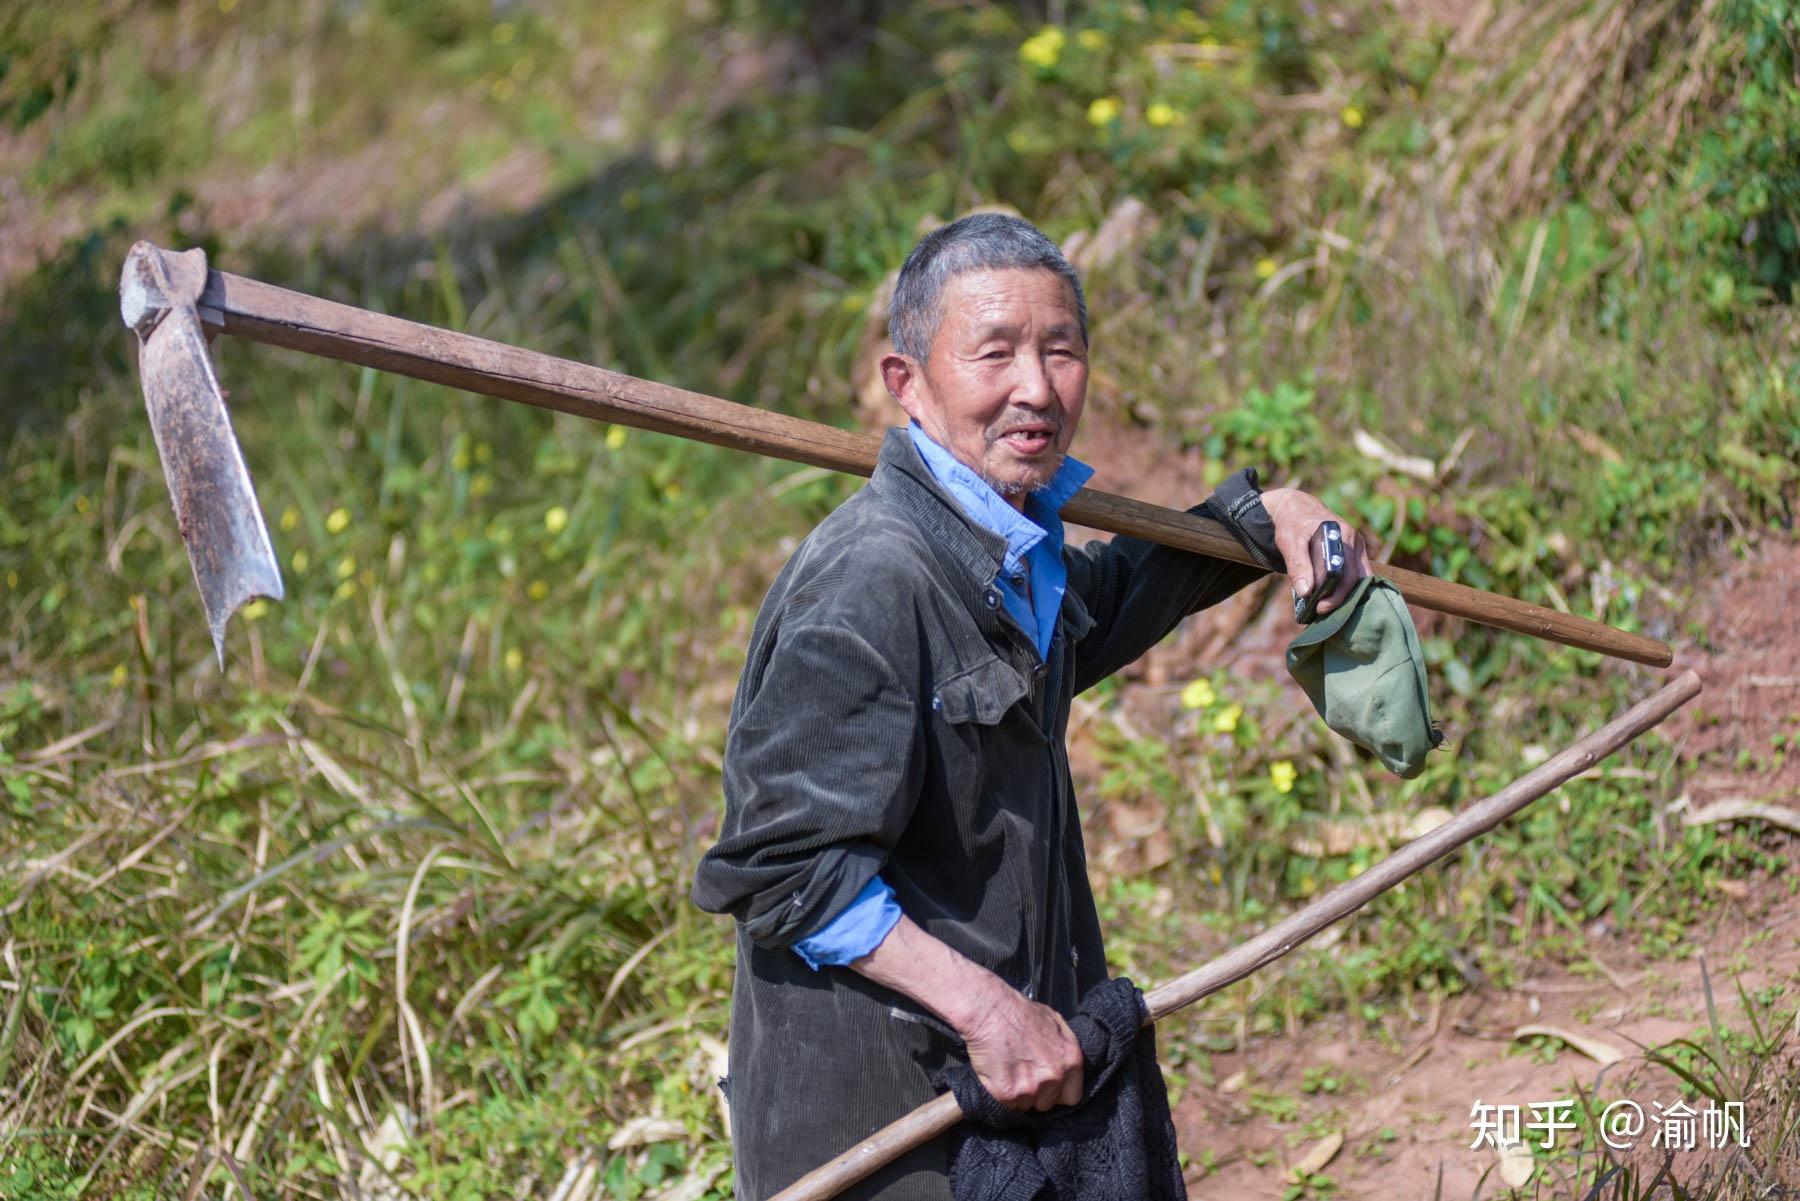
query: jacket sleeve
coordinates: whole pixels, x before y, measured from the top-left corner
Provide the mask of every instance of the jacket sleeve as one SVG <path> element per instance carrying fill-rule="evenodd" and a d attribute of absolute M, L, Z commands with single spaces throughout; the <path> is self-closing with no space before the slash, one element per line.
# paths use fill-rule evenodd
<path fill-rule="evenodd" d="M 819 931 L 793 944 L 793 950 L 815 971 L 821 967 L 851 964 L 875 950 L 898 923 L 902 913 L 892 888 L 878 875 L 871 879 L 845 909 L 834 915 Z"/>
<path fill-rule="evenodd" d="M 915 691 L 869 641 L 849 628 L 819 624 L 782 630 L 755 686 L 740 698 L 727 739 L 723 768 L 726 809 L 721 837 L 698 866 L 691 897 L 701 909 L 738 918 L 753 941 L 770 948 L 788 947 L 818 931 L 849 905 L 877 874 L 905 829 L 922 787 L 923 733 Z"/>
<path fill-rule="evenodd" d="M 1090 541 L 1081 549 L 1068 549 L 1069 585 L 1082 599 L 1096 624 L 1075 646 L 1075 689 L 1082 692 L 1131 662 L 1167 635 L 1183 617 L 1219 602 L 1268 573 L 1285 568 L 1274 542 L 1273 524 L 1261 504 L 1255 468 L 1247 468 L 1226 479 L 1211 497 L 1187 511 L 1221 521 L 1261 565 L 1251 566 L 1155 544 L 1139 538 L 1120 535 L 1108 542 Z"/>

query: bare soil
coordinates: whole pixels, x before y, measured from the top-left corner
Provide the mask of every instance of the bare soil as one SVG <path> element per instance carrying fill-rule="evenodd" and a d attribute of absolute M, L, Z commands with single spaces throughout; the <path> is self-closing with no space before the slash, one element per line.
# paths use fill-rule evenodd
<path fill-rule="evenodd" d="M 1706 691 L 1668 724 L 1672 735 L 1680 740 L 1684 759 L 1693 766 L 1687 788 L 1694 807 L 1718 800 L 1739 798 L 1800 808 L 1800 747 L 1786 748 L 1786 740 L 1800 741 L 1800 634 L 1793 625 L 1800 611 L 1791 598 L 1800 581 L 1800 539 L 1768 539 L 1746 560 L 1722 556 L 1713 564 L 1678 645 L 1676 668 L 1691 667 L 1700 674 Z"/>
<path fill-rule="evenodd" d="M 1476 1146 L 1476 1104 L 1520 1106 L 1590 1096 L 1635 1101 L 1648 1116 L 1682 1101 L 1677 1078 L 1645 1060 L 1646 1050 L 1680 1037 L 1710 1043 L 1706 980 L 1700 957 L 1677 963 L 1648 961 L 1617 941 L 1594 945 L 1595 960 L 1605 966 L 1596 978 L 1559 971 L 1509 989 L 1485 988 L 1453 999 L 1432 1012 L 1390 1024 L 1391 1042 L 1362 1035 L 1349 1021 L 1316 1023 L 1297 1036 L 1256 1038 L 1240 1052 L 1215 1058 L 1218 1086 L 1191 1088 L 1175 1107 L 1180 1144 L 1196 1164 L 1209 1152 L 1216 1167 L 1190 1177 L 1191 1195 L 1200 1198 L 1282 1198 L 1290 1183 L 1287 1169 L 1329 1131 L 1343 1134 L 1343 1147 L 1324 1169 L 1342 1198 L 1461 1198 L 1505 1196 L 1494 1148 Z M 1723 1023 L 1741 1023 L 1736 985 L 1749 990 L 1800 980 L 1800 902 L 1780 887 L 1755 892 L 1708 940 L 1706 975 Z M 1624 1057 L 1610 1067 L 1555 1042 L 1540 1051 L 1514 1033 L 1527 1026 L 1554 1026 L 1612 1048 Z M 1800 1185 L 1800 1162 L 1766 1165 L 1757 1153 L 1778 1115 L 1753 1103 L 1747 1124 L 1751 1155 L 1774 1184 Z M 1674 1153 L 1671 1172 L 1690 1188 L 1725 1170 L 1724 1156 L 1706 1151 L 1702 1146 Z M 1276 1123 L 1253 1105 L 1259 1094 L 1298 1099 L 1296 1115 Z M 1303 1092 L 1307 1070 L 1338 1069 L 1343 1085 L 1336 1094 Z M 1576 1196 L 1571 1163 L 1552 1175 L 1539 1197 Z M 1654 1166 L 1649 1124 L 1622 1160 Z M 1725 970 L 1740 954 L 1750 965 L 1740 972 Z"/>

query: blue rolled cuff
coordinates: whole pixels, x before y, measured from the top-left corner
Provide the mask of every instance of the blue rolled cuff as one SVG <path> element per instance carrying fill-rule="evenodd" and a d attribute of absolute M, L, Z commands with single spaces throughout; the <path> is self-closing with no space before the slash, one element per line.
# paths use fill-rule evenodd
<path fill-rule="evenodd" d="M 815 971 L 822 966 L 848 964 L 872 952 L 899 921 L 901 913 L 892 888 L 876 875 L 840 913 L 816 933 L 793 944 L 793 950 Z"/>

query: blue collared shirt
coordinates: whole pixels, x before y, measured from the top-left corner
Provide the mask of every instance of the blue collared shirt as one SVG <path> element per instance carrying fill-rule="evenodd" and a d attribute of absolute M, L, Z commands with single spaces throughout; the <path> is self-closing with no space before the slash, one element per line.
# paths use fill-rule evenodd
<path fill-rule="evenodd" d="M 1047 657 L 1067 582 L 1067 571 L 1061 556 L 1064 540 L 1060 509 L 1095 474 L 1090 466 L 1068 455 L 1050 482 L 1028 494 L 1023 512 L 1015 508 L 975 472 L 930 438 L 915 421 L 908 430 L 927 467 L 976 523 L 1006 539 L 1006 548 L 998 583 L 1006 610 L 1032 639 L 1042 659 Z"/>
<path fill-rule="evenodd" d="M 926 466 L 976 524 L 1006 539 L 1006 548 L 997 582 L 1006 611 L 1032 639 L 1041 658 L 1047 658 L 1068 577 L 1061 553 L 1065 538 L 1059 510 L 1094 475 L 1092 467 L 1068 455 L 1049 483 L 1027 495 L 1024 512 L 1014 508 L 983 479 L 928 436 L 917 422 L 910 422 L 908 430 Z M 891 887 L 876 875 L 849 905 L 815 934 L 795 944 L 794 949 L 810 967 L 847 964 L 866 955 L 880 945 L 902 915 Z"/>

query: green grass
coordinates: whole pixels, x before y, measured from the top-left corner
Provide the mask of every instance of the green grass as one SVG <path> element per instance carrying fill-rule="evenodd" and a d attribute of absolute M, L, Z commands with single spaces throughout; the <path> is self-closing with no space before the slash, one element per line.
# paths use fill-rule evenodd
<path fill-rule="evenodd" d="M 28 181 L 44 202 L 115 213 L 10 288 L 0 314 L 0 374 L 16 384 L 0 453 L 0 1195 L 180 1196 L 194 1173 L 255 1195 L 328 1196 L 385 1122 L 402 1131 L 392 1173 L 424 1196 L 547 1195 L 586 1151 L 611 1195 L 647 1196 L 684 1179 L 730 1192 L 714 1077 L 732 966 L 729 932 L 685 900 L 693 860 L 717 818 L 718 750 L 742 646 L 763 588 L 787 551 L 855 482 L 631 431 L 606 429 L 223 339 L 215 349 L 290 599 L 234 623 L 221 675 L 203 627 L 110 291 L 133 236 L 206 245 L 215 264 L 276 282 L 794 413 L 847 423 L 851 365 L 872 293 L 924 222 L 988 200 L 1014 204 L 1059 236 L 1093 227 L 1126 195 L 1151 214 L 1130 253 L 1087 272 L 1095 322 L 1095 403 L 1172 444 L 1202 447 L 1210 478 L 1248 461 L 1302 482 L 1394 547 L 1394 561 L 1661 636 L 1676 634 L 1693 564 L 1791 523 L 1800 456 L 1800 368 L 1795 368 L 1792 16 L 1770 1 L 1725 12 L 1685 76 L 1666 51 L 1677 17 L 1573 0 L 1554 6 L 1566 22 L 1640 16 L 1596 108 L 1514 113 L 1507 101 L 1553 32 L 1523 35 L 1516 58 L 1459 58 L 1446 37 L 1345 5 L 1336 30 L 1292 7 L 1222 4 L 1197 23 L 1175 8 L 1100 3 L 1071 14 L 1055 55 L 1010 9 L 893 5 L 881 33 L 838 58 L 808 43 L 793 6 L 636 10 L 635 54 L 594 67 L 614 14 L 549 4 L 496 23 L 484 6 L 372 5 L 312 29 L 215 3 L 116 18 L 137 36 L 107 38 L 101 9 L 22 15 L 6 31 L 0 115 L 40 141 Z M 1092 720 L 1103 776 L 1085 798 L 1161 811 L 1173 859 L 1106 879 L 1100 896 L 1115 964 L 1142 984 L 1189 967 L 1369 864 L 1377 843 L 1322 853 L 1327 824 L 1478 799 L 1643 692 L 1654 676 L 1456 623 L 1427 639 L 1435 704 L 1454 748 L 1402 786 L 1223 664 L 1152 726 L 1125 718 L 1111 683 Z M 1688 957 L 1705 937 L 1722 878 L 1784 879 L 1785 837 L 1756 827 L 1681 828 L 1665 808 L 1681 794 L 1675 750 L 1655 735 L 1371 907 L 1331 944 L 1207 1001 L 1170 1026 L 1172 1071 L 1206 1079 L 1211 1054 L 1342 1014 L 1383 1038 L 1396 1016 L 1547 960 L 1593 969 L 1588 929 L 1605 921 L 1655 956 Z M 480 173 L 523 141 L 550 156 L 555 188 L 541 206 L 431 236 L 288 244 L 183 226 L 193 171 L 343 158 L 391 137 L 416 172 L 389 196 Z M 1551 177 L 1518 197 L 1484 183 L 1479 168 L 1538 142 L 1557 147 Z M 720 101 L 710 57 L 764 55 L 812 81 L 772 81 Z M 1451 466 L 1433 482 L 1400 476 L 1355 451 L 1357 428 Z M 211 51 L 204 87 L 177 87 L 177 22 Z M 1712 1051 L 1745 1075 L 1777 1061 L 1767 1040 Z M 300 48 L 250 79 L 226 72 L 286 38 Z M 623 124 L 606 142 L 585 124 L 599 94 Z M 295 105 L 296 73 L 313 70 L 310 107 Z"/>
<path fill-rule="evenodd" d="M 1711 975 L 1702 973 L 1702 991 L 1708 1023 L 1692 1035 L 1649 1048 L 1641 1063 L 1612 1079 L 1603 1076 L 1591 1092 L 1583 1091 L 1573 1114 L 1578 1128 L 1565 1134 L 1555 1149 L 1546 1148 L 1543 1137 L 1531 1138 L 1540 1167 L 1526 1196 L 1581 1196 L 1596 1201 L 1638 1201 L 1655 1197 L 1679 1201 L 1736 1201 L 1765 1195 L 1784 1184 L 1800 1164 L 1800 1116 L 1793 1087 L 1796 1006 L 1785 1000 L 1789 986 L 1774 985 L 1751 994 L 1738 984 L 1739 1018 L 1723 1022 Z M 1708 1108 L 1727 1113 L 1741 1104 L 1742 1149 L 1720 1134 L 1721 1143 L 1733 1144 L 1702 1171 L 1689 1171 L 1681 1158 L 1697 1151 L 1622 1151 L 1607 1141 L 1603 1118 L 1610 1104 L 1633 1097 L 1647 1112 L 1642 1138 L 1626 1139 L 1613 1129 L 1613 1143 L 1645 1145 L 1656 1128 L 1649 1119 L 1666 1115 L 1682 1104 L 1697 1115 Z M 1696 1120 L 1696 1146 L 1709 1148 L 1711 1136 Z M 1651 1103 L 1665 1107 L 1659 1115 Z"/>

